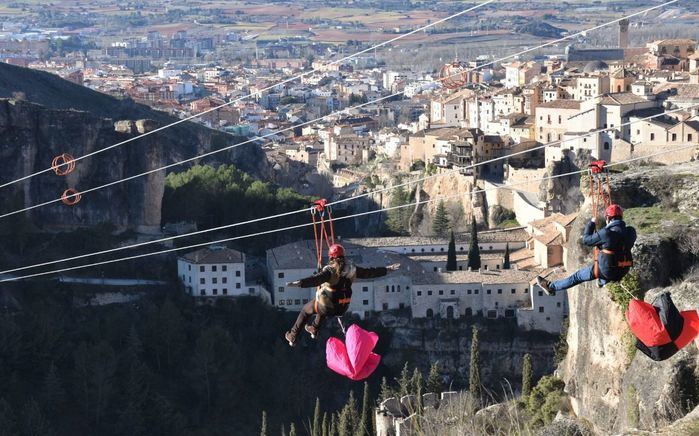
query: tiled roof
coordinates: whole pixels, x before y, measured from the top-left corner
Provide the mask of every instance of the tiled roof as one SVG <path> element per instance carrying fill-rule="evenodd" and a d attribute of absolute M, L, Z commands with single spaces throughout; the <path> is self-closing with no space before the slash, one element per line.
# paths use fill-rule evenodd
<path fill-rule="evenodd" d="M 347 239 L 346 241 L 356 245 L 368 247 L 389 247 L 402 246 L 433 245 L 448 244 L 448 239 L 444 238 L 418 237 L 380 237 L 378 238 L 355 238 Z M 506 230 L 484 231 L 478 233 L 478 240 L 480 244 L 491 242 L 524 242 L 530 237 L 523 226 Z M 470 242 L 470 233 L 465 233 L 461 234 L 455 234 L 455 239 L 457 244 L 461 243 L 464 244 Z"/>
<path fill-rule="evenodd" d="M 564 100 L 556 100 L 549 102 L 542 103 L 537 106 L 537 108 L 543 108 L 564 109 L 575 109 L 580 110 L 580 101 L 570 100 L 562 99 Z"/>
<path fill-rule="evenodd" d="M 185 254 L 181 258 L 191 263 L 200 264 L 215 264 L 238 263 L 244 263 L 244 254 L 236 250 L 225 248 L 204 248 L 199 250 Z"/>
<path fill-rule="evenodd" d="M 516 283 L 527 283 L 537 275 L 537 271 L 526 271 L 511 269 L 510 270 L 462 271 L 440 272 L 433 272 L 427 271 L 423 273 L 410 274 L 414 285 L 465 284 L 469 283 L 489 285 Z"/>
<path fill-rule="evenodd" d="M 632 104 L 645 102 L 648 101 L 644 98 L 631 93 L 615 93 L 611 94 L 606 94 L 602 95 L 599 99 L 600 104 L 607 105 L 615 105 Z"/>

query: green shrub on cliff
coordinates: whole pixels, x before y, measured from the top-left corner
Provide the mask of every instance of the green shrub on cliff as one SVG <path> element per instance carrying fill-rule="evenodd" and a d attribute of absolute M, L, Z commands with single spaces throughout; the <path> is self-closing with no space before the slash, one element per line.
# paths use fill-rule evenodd
<path fill-rule="evenodd" d="M 534 426 L 542 426 L 551 423 L 559 410 L 561 410 L 561 405 L 563 397 L 564 382 L 560 379 L 554 376 L 544 376 L 539 381 L 536 386 L 531 392 L 527 399 L 527 410 L 530 415 L 530 423 Z"/>
<path fill-rule="evenodd" d="M 610 294 L 611 299 L 618 304 L 623 312 L 625 312 L 632 298 L 641 299 L 643 298 L 644 293 L 641 288 L 639 278 L 637 272 L 630 272 L 618 283 L 609 283 L 606 287 Z"/>

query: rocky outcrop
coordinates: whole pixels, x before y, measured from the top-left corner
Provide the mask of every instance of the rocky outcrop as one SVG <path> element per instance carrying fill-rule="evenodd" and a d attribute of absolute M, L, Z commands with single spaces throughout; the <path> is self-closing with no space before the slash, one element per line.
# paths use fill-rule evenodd
<path fill-rule="evenodd" d="M 641 353 L 635 353 L 621 308 L 611 299 L 607 288 L 599 289 L 593 283 L 570 290 L 568 294 L 570 313 L 568 335 L 568 353 L 558 369 L 559 376 L 564 380 L 573 410 L 578 417 L 593 423 L 599 434 L 619 433 L 631 429 L 654 431 L 681 417 L 699 402 L 696 380 L 698 356 L 696 345 L 690 345 L 665 362 L 654 362 Z M 697 262 L 696 256 L 690 252 L 692 240 L 688 242 L 683 235 L 697 233 L 699 222 L 671 212 L 675 211 L 696 211 L 696 182 L 692 176 L 699 173 L 699 162 L 669 167 L 653 168 L 644 167 L 613 176 L 613 199 L 626 207 L 666 204 L 659 219 L 667 225 L 639 228 L 640 237 L 634 250 L 636 264 L 634 270 L 640 273 L 643 290 L 655 287 L 646 293 L 645 300 L 650 302 L 661 292 L 669 291 L 680 310 L 699 308 L 699 277 L 691 271 L 691 265 Z M 585 219 L 575 223 L 569 248 L 569 263 L 573 269 L 592 260 L 590 251 L 578 242 Z M 586 204 L 581 213 L 581 217 L 590 216 Z M 675 203 L 663 203 L 663 198 L 671 198 Z M 681 230 L 666 232 L 665 228 Z M 681 223 L 672 221 L 681 218 Z"/>

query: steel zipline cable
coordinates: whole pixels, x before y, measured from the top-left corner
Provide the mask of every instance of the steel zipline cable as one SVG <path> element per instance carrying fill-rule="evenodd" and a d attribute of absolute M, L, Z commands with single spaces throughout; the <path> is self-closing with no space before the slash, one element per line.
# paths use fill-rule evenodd
<path fill-rule="evenodd" d="M 311 207 L 298 210 L 290 211 L 235 223 L 227 224 L 211 228 L 134 244 L 76 256 L 68 258 L 0 271 L 0 275 L 48 265 L 60 262 L 70 261 L 98 255 L 108 254 L 114 252 L 150 245 L 222 230 L 290 216 L 310 211 Z M 511 157 L 524 154 L 555 145 L 561 145 L 570 141 L 574 141 L 601 133 L 616 128 L 603 128 L 569 138 L 548 143 L 512 154 L 476 163 L 465 167 L 428 176 L 376 190 L 328 203 L 330 206 L 344 203 L 401 187 L 416 184 L 426 180 L 462 172 L 469 169 L 473 169 L 479 166 L 507 159 Z M 669 111 L 621 124 L 619 128 L 646 121 L 662 116 L 673 111 Z M 685 110 L 699 105 L 699 104 L 681 110 Z"/>
<path fill-rule="evenodd" d="M 281 232 L 308 227 L 313 223 L 302 224 L 289 226 L 206 242 L 135 255 L 58 269 L 25 275 L 0 279 L 0 283 L 11 282 L 71 271 L 138 259 L 146 257 L 202 247 Z M 401 205 L 334 218 L 334 221 L 340 221 L 410 207 L 456 198 L 460 198 L 467 195 L 501 189 L 510 189 L 514 186 L 529 184 L 538 181 L 543 181 L 585 173 L 589 169 L 585 169 L 519 182 L 514 184 L 497 186 L 472 191 L 468 193 L 462 193 L 409 203 Z M 607 167 L 626 164 L 660 155 L 695 147 L 694 143 L 684 146 L 671 148 L 658 152 L 607 164 Z M 50 263 L 59 263 L 67 260 L 58 260 Z M 3 270 L 0 275 L 7 274 Z"/>
<path fill-rule="evenodd" d="M 281 133 L 292 131 L 298 127 L 302 127 L 326 120 L 351 110 L 355 110 L 397 97 L 404 94 L 404 90 L 371 101 L 350 107 L 289 127 L 215 150 L 198 155 L 157 168 L 110 182 L 72 194 L 6 213 L 0 215 L 0 219 L 62 201 L 80 195 L 80 196 L 132 180 L 188 163 L 264 139 L 271 138 Z M 471 72 L 545 47 L 585 34 L 589 32 L 650 11 L 678 1 L 672 0 L 671 1 L 634 13 L 625 16 L 561 38 L 503 57 L 471 69 L 465 70 L 465 72 Z M 449 79 L 445 77 L 431 81 L 430 83 L 436 83 Z M 615 130 L 611 128 L 607 130 Z"/>
<path fill-rule="evenodd" d="M 74 163 L 109 150 L 126 144 L 194 119 L 244 100 L 259 94 L 276 88 L 300 79 L 319 71 L 318 69 L 313 69 L 261 89 L 199 113 L 189 116 L 147 132 L 112 145 L 94 151 L 73 159 L 71 163 Z M 326 66 L 337 65 L 355 57 L 375 50 L 379 48 L 420 32 L 458 17 L 495 2 L 497 0 L 488 0 L 486 1 L 446 17 L 427 24 L 404 34 L 395 37 L 383 42 L 333 61 L 329 62 Z M 0 189 L 47 172 L 53 171 L 54 167 L 50 167 L 22 177 L 18 179 L 0 184 Z"/>

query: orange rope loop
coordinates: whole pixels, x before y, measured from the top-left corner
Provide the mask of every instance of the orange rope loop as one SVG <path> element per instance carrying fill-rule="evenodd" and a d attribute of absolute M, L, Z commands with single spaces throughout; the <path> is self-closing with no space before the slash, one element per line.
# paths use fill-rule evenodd
<path fill-rule="evenodd" d="M 51 169 L 59 176 L 64 176 L 71 173 L 75 168 L 75 160 L 70 154 L 64 153 L 52 159 L 52 164 Z"/>
<path fill-rule="evenodd" d="M 80 202 L 81 198 L 81 194 L 75 189 L 69 188 L 64 191 L 61 197 L 63 203 L 69 206 L 73 206 Z"/>

